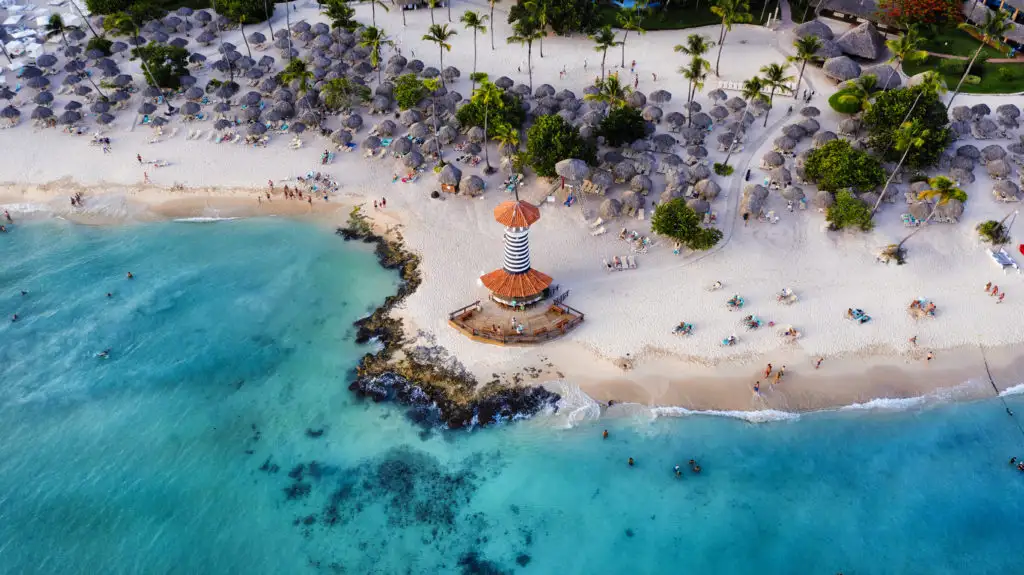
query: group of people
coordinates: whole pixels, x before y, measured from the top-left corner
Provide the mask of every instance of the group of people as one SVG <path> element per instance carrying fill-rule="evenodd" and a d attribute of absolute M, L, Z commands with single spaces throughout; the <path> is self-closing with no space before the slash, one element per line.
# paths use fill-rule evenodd
<path fill-rule="evenodd" d="M 785 373 L 786 366 L 784 365 L 777 370 L 771 384 L 773 386 L 780 384 Z M 774 369 L 772 364 L 768 363 L 764 371 L 764 379 L 771 377 Z M 760 395 L 760 379 L 754 383 L 753 390 L 755 395 Z M 819 358 L 815 366 L 816 370 L 820 365 L 822 358 Z"/>
<path fill-rule="evenodd" d="M 77 192 L 72 196 L 70 198 L 70 202 L 73 207 L 82 207 L 83 205 L 82 195 L 81 192 Z"/>
<path fill-rule="evenodd" d="M 1020 461 L 1015 456 L 1010 458 L 1009 462 L 1010 466 L 1015 466 L 1019 471 L 1024 472 L 1024 460 Z"/>
<path fill-rule="evenodd" d="M 988 282 L 985 287 L 985 292 L 993 297 L 997 297 L 997 303 L 1002 303 L 1005 297 L 1005 292 L 1000 292 L 998 285 L 994 285 L 992 282 Z"/>
<path fill-rule="evenodd" d="M 688 463 L 691 469 L 694 474 L 700 474 L 702 469 L 695 459 L 690 459 Z M 682 473 L 681 466 L 677 464 L 673 467 L 673 472 L 676 477 L 682 477 Z M 627 461 L 627 465 L 631 467 L 635 466 L 636 463 L 633 457 L 628 457 Z M 602 434 L 603 439 L 607 439 L 609 437 L 609 433 L 607 429 L 605 429 Z"/>

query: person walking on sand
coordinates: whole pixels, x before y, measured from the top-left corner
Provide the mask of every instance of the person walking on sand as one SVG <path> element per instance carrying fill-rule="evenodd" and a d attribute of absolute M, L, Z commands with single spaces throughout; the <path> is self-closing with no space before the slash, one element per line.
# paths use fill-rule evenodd
<path fill-rule="evenodd" d="M 909 339 L 910 344 L 915 347 L 917 346 L 917 337 L 916 335 L 910 338 Z"/>
<path fill-rule="evenodd" d="M 756 381 L 753 387 L 753 390 L 754 394 L 759 396 L 760 394 L 760 381 Z"/>
<path fill-rule="evenodd" d="M 998 285 L 993 285 L 990 295 L 994 296 L 998 295 L 999 291 L 999 289 Z"/>
<path fill-rule="evenodd" d="M 772 385 L 774 386 L 779 384 L 780 382 L 781 384 L 782 374 L 782 370 L 779 370 L 776 374 Z"/>
<path fill-rule="evenodd" d="M 771 363 L 768 363 L 765 370 L 765 374 L 764 377 L 767 377 L 766 378 L 770 376 L 773 370 L 773 367 Z"/>
<path fill-rule="evenodd" d="M 634 90 L 638 88 L 639 78 L 638 76 L 634 76 Z"/>
<path fill-rule="evenodd" d="M 929 362 L 933 359 L 933 353 L 930 351 L 929 351 L 926 357 L 926 361 Z"/>
<path fill-rule="evenodd" d="M 821 364 L 822 363 L 824 358 L 823 357 L 819 357 L 816 362 L 815 365 L 815 369 L 819 369 Z"/>
<path fill-rule="evenodd" d="M 137 154 L 137 160 L 140 166 L 143 164 L 143 160 L 141 154 Z"/>
<path fill-rule="evenodd" d="M 997 303 L 997 304 L 1002 303 L 1005 297 L 1005 292 L 1001 292 L 998 298 Z"/>
<path fill-rule="evenodd" d="M 149 184 L 150 182 L 149 175 L 148 177 L 148 172 L 144 172 L 144 182 L 145 184 Z"/>
<path fill-rule="evenodd" d="M 258 204 L 258 205 L 262 205 L 262 196 L 260 195 L 257 196 Z"/>
<path fill-rule="evenodd" d="M 985 287 L 985 291 L 987 294 L 990 290 L 992 286 L 992 282 L 991 281 L 987 283 Z"/>
<path fill-rule="evenodd" d="M 652 72 L 652 81 L 656 83 L 657 79 L 657 74 Z"/>

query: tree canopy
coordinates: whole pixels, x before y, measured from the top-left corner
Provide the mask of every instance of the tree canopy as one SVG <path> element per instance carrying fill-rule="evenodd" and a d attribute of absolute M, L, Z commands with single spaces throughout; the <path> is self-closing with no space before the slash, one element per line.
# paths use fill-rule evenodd
<path fill-rule="evenodd" d="M 148 73 L 144 74 L 148 83 L 164 89 L 175 89 L 180 87 L 180 77 L 188 74 L 187 65 L 187 60 L 189 53 L 187 49 L 151 42 L 146 45 L 132 50 L 132 56 L 141 57 L 147 64 Z"/>
<path fill-rule="evenodd" d="M 574 33 L 582 33 L 587 34 L 595 30 L 599 25 L 598 8 L 597 3 L 592 0 L 567 0 L 556 2 L 549 0 L 539 0 L 544 6 L 545 23 L 553 29 L 558 35 L 566 35 Z M 511 25 L 520 20 L 533 19 L 537 11 L 535 0 L 518 0 L 515 6 L 510 7 L 508 21 Z"/>
<path fill-rule="evenodd" d="M 399 76 L 394 82 L 394 95 L 396 102 L 401 110 L 406 110 L 415 107 L 418 103 L 429 95 L 427 90 L 422 81 L 414 74 L 409 73 Z"/>
<path fill-rule="evenodd" d="M 947 110 L 936 93 L 926 87 L 918 86 L 910 88 L 885 91 L 876 94 L 872 103 L 864 113 L 862 121 L 869 134 L 868 146 L 887 161 L 898 161 L 902 155 L 902 150 L 897 149 L 896 132 L 905 121 L 919 120 L 928 133 L 923 144 L 913 149 L 907 156 L 906 165 L 920 169 L 935 165 L 951 140 Z M 921 97 L 913 111 L 908 115 L 920 93 Z"/>
<path fill-rule="evenodd" d="M 717 244 L 722 238 L 722 232 L 716 228 L 706 228 L 701 225 L 702 219 L 694 210 L 687 206 L 683 198 L 676 198 L 657 206 L 651 220 L 652 230 L 656 233 L 674 239 L 690 249 L 695 250 L 707 250 Z"/>
<path fill-rule="evenodd" d="M 331 22 L 332 27 L 351 31 L 355 30 L 358 24 L 354 19 L 355 11 L 345 0 L 324 0 L 323 5 L 325 6 L 324 13 Z"/>
<path fill-rule="evenodd" d="M 582 160 L 590 164 L 596 163 L 596 152 L 592 144 L 583 139 L 576 128 L 557 115 L 549 115 L 538 118 L 530 128 L 527 135 L 527 162 L 539 176 L 552 177 L 556 175 L 555 164 L 561 160 L 573 158 Z"/>
<path fill-rule="evenodd" d="M 599 125 L 599 134 L 604 137 L 607 144 L 613 147 L 618 147 L 635 141 L 644 137 L 646 124 L 640 111 L 634 108 L 626 106 L 612 109 Z"/>
<path fill-rule="evenodd" d="M 493 125 L 505 124 L 516 130 L 522 127 L 525 120 L 525 116 L 520 99 L 516 96 L 508 92 L 503 92 L 501 97 L 502 105 L 491 107 L 490 112 L 489 123 Z M 483 126 L 485 110 L 481 104 L 481 96 L 480 92 L 474 92 L 470 100 L 458 109 L 455 115 L 462 126 Z"/>
<path fill-rule="evenodd" d="M 845 189 L 852 189 L 860 191 L 869 191 L 885 182 L 885 173 L 877 159 L 860 150 L 855 150 L 847 140 L 837 139 L 828 142 L 824 145 L 813 150 L 809 156 L 805 165 L 805 172 L 808 179 L 816 184 L 820 189 L 833 192 Z"/>
<path fill-rule="evenodd" d="M 835 229 L 841 229 L 849 227 L 855 228 L 865 231 L 870 231 L 873 227 L 870 207 L 847 190 L 842 190 L 836 194 L 835 201 L 827 210 L 826 219 Z"/>

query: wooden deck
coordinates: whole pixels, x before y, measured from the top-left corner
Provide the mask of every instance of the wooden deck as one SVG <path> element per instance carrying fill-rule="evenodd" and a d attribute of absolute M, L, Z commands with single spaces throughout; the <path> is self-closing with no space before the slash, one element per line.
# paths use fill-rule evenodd
<path fill-rule="evenodd" d="M 450 325 L 475 341 L 496 345 L 534 345 L 560 337 L 584 321 L 584 314 L 564 304 L 549 300 L 535 305 L 525 311 L 514 311 L 490 301 L 478 301 L 453 312 L 448 316 Z M 517 332 L 512 325 L 512 318 L 523 327 L 522 332 Z"/>

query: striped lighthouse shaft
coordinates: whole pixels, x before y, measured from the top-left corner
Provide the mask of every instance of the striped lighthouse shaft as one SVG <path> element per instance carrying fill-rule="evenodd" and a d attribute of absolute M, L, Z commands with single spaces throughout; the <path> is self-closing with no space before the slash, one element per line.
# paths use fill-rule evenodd
<path fill-rule="evenodd" d="M 519 274 L 527 272 L 531 268 L 528 240 L 528 232 L 529 228 L 519 228 L 507 227 L 504 236 L 504 270 L 511 274 Z"/>

